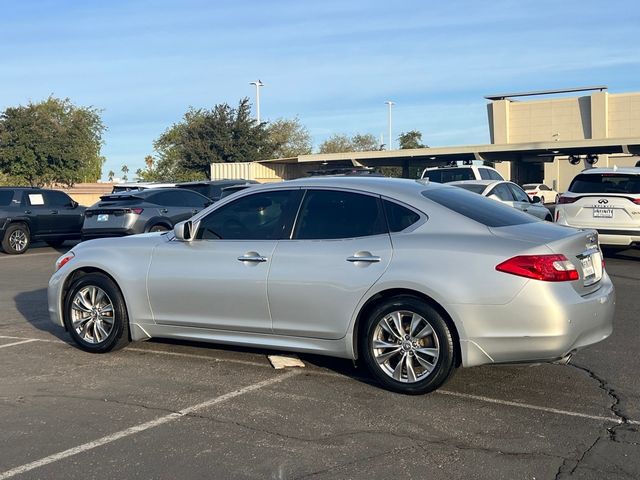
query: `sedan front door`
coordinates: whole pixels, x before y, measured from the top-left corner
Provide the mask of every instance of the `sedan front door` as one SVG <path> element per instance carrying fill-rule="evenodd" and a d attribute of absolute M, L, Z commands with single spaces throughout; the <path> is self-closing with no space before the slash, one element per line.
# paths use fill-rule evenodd
<path fill-rule="evenodd" d="M 232 202 L 215 209 L 194 225 L 197 229 L 195 239 L 190 242 L 172 240 L 161 245 L 154 251 L 148 275 L 148 295 L 154 318 L 157 324 L 263 333 L 271 333 L 271 322 L 267 297 L 267 276 L 278 239 L 290 233 L 292 220 L 299 203 L 300 189 L 284 189 L 244 196 Z"/>
<path fill-rule="evenodd" d="M 292 239 L 279 241 L 273 256 L 268 285 L 268 295 L 274 334 L 329 339 L 343 338 L 358 303 L 385 271 L 391 259 L 392 249 L 380 198 L 374 195 L 338 190 L 309 189 L 306 193 L 296 221 L 296 226 Z"/>

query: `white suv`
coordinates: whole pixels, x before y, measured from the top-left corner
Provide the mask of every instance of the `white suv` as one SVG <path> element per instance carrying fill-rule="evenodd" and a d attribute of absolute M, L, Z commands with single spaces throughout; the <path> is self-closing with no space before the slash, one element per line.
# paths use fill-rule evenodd
<path fill-rule="evenodd" d="M 640 245 L 640 168 L 594 168 L 582 172 L 573 179 L 568 190 L 559 198 L 555 213 L 555 219 L 558 224 L 581 228 L 594 228 L 599 231 L 600 244 L 621 246 Z"/>
<path fill-rule="evenodd" d="M 430 182 L 441 183 L 447 183 L 455 181 L 474 180 L 505 180 L 498 171 L 490 167 L 484 166 L 464 165 L 462 166 L 432 167 L 426 168 L 423 172 L 421 178 L 428 178 Z"/>

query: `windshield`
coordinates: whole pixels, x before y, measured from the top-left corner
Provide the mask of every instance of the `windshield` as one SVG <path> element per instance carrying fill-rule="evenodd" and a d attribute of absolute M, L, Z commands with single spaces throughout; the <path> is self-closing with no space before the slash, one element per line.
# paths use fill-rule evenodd
<path fill-rule="evenodd" d="M 601 174 L 581 174 L 574 178 L 568 190 L 573 193 L 609 193 L 632 194 L 640 194 L 640 175 L 609 173 Z"/>

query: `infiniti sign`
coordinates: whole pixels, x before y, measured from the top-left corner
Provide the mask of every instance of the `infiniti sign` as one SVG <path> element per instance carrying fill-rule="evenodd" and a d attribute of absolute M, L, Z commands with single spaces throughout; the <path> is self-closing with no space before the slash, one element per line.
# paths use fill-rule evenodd
<path fill-rule="evenodd" d="M 608 200 L 606 199 L 601 199 L 597 201 L 599 202 L 597 203 L 604 204 L 608 204 Z"/>

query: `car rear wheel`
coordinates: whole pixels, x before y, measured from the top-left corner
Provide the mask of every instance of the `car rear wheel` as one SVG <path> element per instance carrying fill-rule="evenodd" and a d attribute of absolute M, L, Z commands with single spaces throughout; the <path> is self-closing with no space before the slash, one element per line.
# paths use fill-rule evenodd
<path fill-rule="evenodd" d="M 103 353 L 122 348 L 129 343 L 128 317 L 123 297 L 116 284 L 108 277 L 102 274 L 95 273 L 83 276 L 74 282 L 64 298 L 64 322 L 74 341 L 81 349 L 94 353 Z"/>
<path fill-rule="evenodd" d="M 27 250 L 30 244 L 30 232 L 28 226 L 22 223 L 11 224 L 6 230 L 2 242 L 2 246 L 5 252 L 9 254 L 22 254 Z"/>
<path fill-rule="evenodd" d="M 361 331 L 360 344 L 360 355 L 372 375 L 387 389 L 406 394 L 425 394 L 442 386 L 453 373 L 455 364 L 455 353 L 452 334 L 446 322 L 436 310 L 422 300 L 409 296 L 398 296 L 383 302 L 368 317 Z"/>
<path fill-rule="evenodd" d="M 540 199 L 541 204 L 545 204 L 545 197 L 543 196 L 541 196 Z"/>
<path fill-rule="evenodd" d="M 169 228 L 167 226 L 163 225 L 155 225 L 149 229 L 149 232 L 164 232 L 169 230 Z"/>

